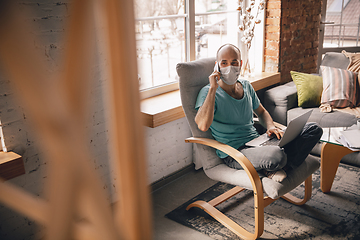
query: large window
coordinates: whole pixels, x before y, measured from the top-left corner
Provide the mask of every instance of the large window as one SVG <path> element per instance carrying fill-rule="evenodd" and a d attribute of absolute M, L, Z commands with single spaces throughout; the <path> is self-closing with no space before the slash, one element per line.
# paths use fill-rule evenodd
<path fill-rule="evenodd" d="M 138 67 L 140 90 L 143 92 L 149 92 L 153 95 L 178 88 L 176 68 L 176 63 L 209 57 L 214 57 L 217 49 L 224 43 L 232 43 L 238 46 L 241 45 L 239 41 L 239 32 L 236 30 L 239 22 L 239 15 L 236 10 L 238 1 L 233 0 L 135 0 L 136 32 Z"/>
<path fill-rule="evenodd" d="M 359 40 L 360 24 L 360 0 L 327 0 L 326 19 L 326 24 L 324 38 L 324 47 L 347 47 L 360 46 Z"/>
<path fill-rule="evenodd" d="M 140 90 L 148 89 L 171 83 L 176 81 L 176 74 L 175 67 L 178 62 L 185 61 L 185 51 L 186 47 L 185 36 L 185 20 L 186 18 L 184 4 L 184 0 L 136 0 L 135 2 L 137 53 Z"/>
<path fill-rule="evenodd" d="M 199 0 L 195 2 L 195 34 L 196 58 L 214 57 L 217 50 L 223 43 L 232 43 L 238 46 L 238 33 L 237 29 L 239 16 L 236 10 L 237 5 L 233 6 L 232 4 L 238 1 L 215 1 Z"/>

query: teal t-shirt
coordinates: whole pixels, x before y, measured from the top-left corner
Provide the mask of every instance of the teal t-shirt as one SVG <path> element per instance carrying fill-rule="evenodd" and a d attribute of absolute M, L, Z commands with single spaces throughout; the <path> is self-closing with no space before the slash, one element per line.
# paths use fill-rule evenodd
<path fill-rule="evenodd" d="M 244 91 L 244 95 L 242 99 L 237 100 L 229 95 L 219 86 L 216 91 L 215 98 L 214 118 L 210 127 L 213 137 L 218 141 L 230 145 L 236 149 L 243 145 L 247 142 L 259 136 L 254 126 L 253 117 L 253 111 L 259 107 L 260 103 L 255 91 L 250 83 L 246 80 L 237 80 L 242 84 Z M 201 89 L 198 95 L 195 107 L 197 110 L 202 106 L 209 91 L 210 85 L 208 84 Z M 224 158 L 228 155 L 217 149 L 217 153 L 220 158 Z"/>

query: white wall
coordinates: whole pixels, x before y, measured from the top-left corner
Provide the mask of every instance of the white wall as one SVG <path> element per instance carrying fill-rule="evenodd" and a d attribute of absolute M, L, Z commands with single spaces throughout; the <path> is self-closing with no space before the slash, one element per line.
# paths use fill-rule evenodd
<path fill-rule="evenodd" d="M 21 103 L 17 101 L 16 93 L 6 75 L 6 69 L 3 69 L 0 62 L 0 118 L 4 126 L 5 141 L 9 151 L 13 151 L 22 155 L 25 165 L 25 174 L 9 181 L 14 184 L 35 195 L 45 197 L 43 189 L 47 178 L 46 166 L 50 163 L 51 159 L 47 159 L 43 156 L 46 149 L 42 149 L 37 136 L 32 127 L 31 122 L 26 111 Z M 185 138 L 190 136 L 190 130 L 184 117 L 176 121 L 154 128 L 144 127 L 145 142 L 147 149 L 148 176 L 150 184 L 192 163 L 192 145 L 184 142 Z M 33 1 L 29 0 L 22 0 L 17 7 L 23 11 L 31 11 L 27 20 L 35 26 L 31 33 L 39 39 L 33 43 L 46 58 L 46 61 L 49 65 L 48 72 L 56 74 L 59 70 L 61 56 L 64 51 L 64 45 L 62 41 L 66 31 L 66 21 L 69 15 L 70 1 L 44 0 Z M 92 153 L 92 159 L 90 159 L 103 182 L 104 193 L 108 195 L 109 202 L 113 199 L 114 187 L 112 179 L 114 178 L 108 154 L 107 147 L 109 141 L 103 97 L 103 89 L 106 81 L 103 71 L 105 62 L 97 60 L 93 65 L 92 72 L 92 84 L 89 103 L 92 107 L 88 115 L 88 121 L 86 127 L 89 131 L 88 141 L 89 149 Z M 13 211 L 0 203 L 0 240 L 35 239 L 40 230 L 34 221 Z M 98 59 L 104 55 L 98 52 Z"/>
<path fill-rule="evenodd" d="M 148 172 L 149 176 L 149 182 L 153 183 L 183 168 L 192 163 L 192 144 L 184 142 L 185 138 L 190 137 L 191 133 L 185 117 L 177 120 L 160 126 L 155 128 L 151 128 L 145 127 L 145 131 L 147 151 Z"/>

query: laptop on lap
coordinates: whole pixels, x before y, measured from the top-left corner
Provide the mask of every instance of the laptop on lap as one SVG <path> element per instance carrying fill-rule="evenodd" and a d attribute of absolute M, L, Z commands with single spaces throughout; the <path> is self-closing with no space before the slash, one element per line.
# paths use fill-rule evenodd
<path fill-rule="evenodd" d="M 289 123 L 281 139 L 277 139 L 275 135 L 270 137 L 265 133 L 254 139 L 245 144 L 247 146 L 251 146 L 256 147 L 254 146 L 276 145 L 282 147 L 296 138 L 302 131 L 313 110 L 311 110 L 294 119 Z"/>

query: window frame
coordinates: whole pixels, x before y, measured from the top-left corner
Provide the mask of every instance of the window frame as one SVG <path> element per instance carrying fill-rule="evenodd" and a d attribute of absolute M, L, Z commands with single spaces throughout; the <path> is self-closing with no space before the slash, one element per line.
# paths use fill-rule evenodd
<path fill-rule="evenodd" d="M 186 62 L 196 60 L 196 51 L 195 28 L 195 17 L 198 16 L 218 14 L 234 13 L 238 11 L 232 10 L 220 11 L 205 13 L 195 13 L 195 0 L 184 0 L 185 14 L 168 15 L 152 17 L 136 18 L 134 22 L 175 18 L 184 18 L 185 36 L 185 58 Z M 141 90 L 140 91 L 140 95 L 141 99 L 149 98 L 155 96 L 168 92 L 178 90 L 179 88 L 179 84 L 176 80 L 166 84 L 155 86 Z M 262 21 L 262 29 L 259 27 L 255 30 L 259 36 L 260 36 L 256 42 L 256 45 L 259 44 L 262 50 L 256 50 L 257 62 L 261 62 L 260 66 L 257 66 L 256 72 L 257 71 L 263 72 L 264 63 L 263 59 L 264 35 L 264 21 Z M 248 58 L 247 51 L 243 51 L 243 45 L 240 40 L 240 33 L 237 33 L 231 43 L 237 45 L 242 51 L 242 59 Z M 228 9 L 237 9 L 237 1 L 228 1 Z M 237 17 L 239 20 L 239 12 Z"/>

